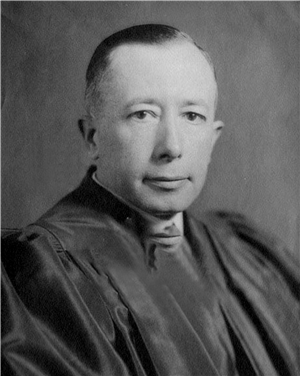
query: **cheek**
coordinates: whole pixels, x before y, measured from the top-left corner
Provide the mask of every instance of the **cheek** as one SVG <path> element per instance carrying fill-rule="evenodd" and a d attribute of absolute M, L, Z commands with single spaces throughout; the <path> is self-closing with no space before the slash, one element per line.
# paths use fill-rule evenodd
<path fill-rule="evenodd" d="M 212 136 L 209 132 L 209 134 L 201 134 L 201 135 L 190 140 L 190 141 L 187 146 L 188 158 L 188 159 L 194 163 L 196 167 L 206 166 L 209 163 L 212 150 Z"/>
<path fill-rule="evenodd" d="M 116 146 L 118 150 L 118 153 L 122 154 L 125 162 L 132 163 L 132 165 L 137 165 L 146 163 L 150 160 L 152 152 L 152 136 L 151 132 L 147 129 L 137 127 L 123 126 L 119 130 L 116 136 Z"/>
<path fill-rule="evenodd" d="M 103 158 L 110 158 L 115 159 L 115 156 L 119 155 L 123 150 L 127 142 L 126 138 L 120 132 L 117 125 L 116 126 L 112 120 L 110 123 L 109 119 L 106 119 L 106 122 L 99 127 L 97 139 L 98 143 L 99 156 Z"/>
<path fill-rule="evenodd" d="M 145 137 L 141 137 L 137 132 L 133 132 L 121 126 L 116 132 L 103 132 L 101 139 L 99 136 L 99 164 L 101 164 L 102 168 L 109 168 L 114 171 L 123 176 L 127 174 L 131 175 L 133 178 L 138 176 L 146 170 L 151 154 L 149 143 Z"/>

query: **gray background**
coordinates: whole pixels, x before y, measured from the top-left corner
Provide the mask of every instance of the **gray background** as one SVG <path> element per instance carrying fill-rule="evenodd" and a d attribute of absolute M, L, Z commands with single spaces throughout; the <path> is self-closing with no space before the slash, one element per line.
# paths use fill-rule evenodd
<path fill-rule="evenodd" d="M 74 188 L 81 180 L 89 164 L 77 126 L 77 120 L 83 112 L 82 104 L 85 71 L 91 55 L 101 39 L 118 30 L 134 24 L 153 22 L 170 24 L 188 33 L 209 51 L 216 65 L 220 91 L 220 101 L 217 117 L 225 122 L 226 128 L 215 150 L 206 185 L 201 195 L 191 208 L 196 216 L 209 208 L 229 209 L 247 214 L 263 228 L 269 230 L 284 241 L 292 252 L 299 255 L 299 24 L 299 3 L 217 2 L 2 2 L 2 226 L 17 227 L 33 221 L 62 196 Z"/>

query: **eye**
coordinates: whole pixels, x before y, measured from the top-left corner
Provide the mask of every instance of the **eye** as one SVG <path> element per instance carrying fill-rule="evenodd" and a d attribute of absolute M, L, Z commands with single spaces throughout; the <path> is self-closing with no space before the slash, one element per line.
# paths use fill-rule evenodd
<path fill-rule="evenodd" d="M 184 114 L 186 118 L 189 122 L 195 123 L 199 123 L 204 121 L 204 122 L 208 119 L 203 115 L 198 113 L 192 112 L 188 112 Z"/>
<path fill-rule="evenodd" d="M 129 115 L 129 118 L 131 118 L 135 120 L 141 121 L 146 120 L 151 120 L 151 119 L 156 117 L 156 116 L 152 111 L 144 110 L 139 110 L 141 111 L 137 111 Z"/>
<path fill-rule="evenodd" d="M 196 112 L 189 111 L 191 112 L 186 112 L 184 115 L 187 120 L 192 123 L 196 124 L 207 121 L 206 120 L 206 116 L 203 115 Z"/>
<path fill-rule="evenodd" d="M 142 120 L 146 118 L 148 114 L 148 112 L 144 111 L 139 111 L 135 112 L 133 115 L 132 113 L 132 117 L 134 117 L 140 120 Z"/>

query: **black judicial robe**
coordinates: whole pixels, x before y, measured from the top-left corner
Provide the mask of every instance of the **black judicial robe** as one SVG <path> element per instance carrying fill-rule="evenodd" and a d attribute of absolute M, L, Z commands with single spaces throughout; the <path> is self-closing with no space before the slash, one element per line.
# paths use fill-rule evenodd
<path fill-rule="evenodd" d="M 286 249 L 251 225 L 241 216 L 230 213 L 213 213 L 198 221 L 185 213 L 185 235 L 189 245 L 184 244 L 184 259 L 157 249 L 153 252 L 151 263 L 130 223 L 134 212 L 94 182 L 90 172 L 79 188 L 67 196 L 35 223 L 21 231 L 6 235 L 2 241 L 2 375 L 118 376 L 133 375 L 188 376 L 245 376 L 252 375 L 275 376 L 300 375 L 299 356 L 299 274 Z"/>

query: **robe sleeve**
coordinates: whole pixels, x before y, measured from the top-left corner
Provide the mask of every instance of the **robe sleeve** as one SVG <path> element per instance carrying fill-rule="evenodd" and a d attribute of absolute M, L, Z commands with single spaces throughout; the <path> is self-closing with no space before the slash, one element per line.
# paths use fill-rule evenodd
<path fill-rule="evenodd" d="M 109 313 L 104 302 L 99 295 L 93 306 L 101 319 L 101 325 L 95 322 L 76 287 L 69 276 L 81 272 L 68 258 L 57 240 L 45 231 L 33 231 L 29 233 L 17 233 L 6 236 L 2 244 L 2 313 L 1 317 L 2 325 L 2 369 L 3 375 L 37 376 L 52 375 L 81 376 L 98 375 L 130 375 L 129 371 L 118 352 L 118 337 Z M 90 288 L 88 280 L 83 287 L 85 294 L 89 294 Z"/>
<path fill-rule="evenodd" d="M 300 375 L 300 302 L 300 280 L 299 263 L 280 241 L 261 230 L 253 223 L 240 214 L 224 212 L 218 212 L 208 215 L 207 229 L 213 248 L 213 252 L 219 266 L 219 272 L 216 277 L 221 295 L 223 311 L 234 337 L 233 342 L 239 341 L 239 346 L 244 348 L 252 360 L 257 373 L 265 375 L 267 367 L 273 368 L 278 375 Z"/>

